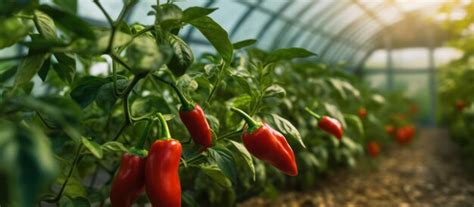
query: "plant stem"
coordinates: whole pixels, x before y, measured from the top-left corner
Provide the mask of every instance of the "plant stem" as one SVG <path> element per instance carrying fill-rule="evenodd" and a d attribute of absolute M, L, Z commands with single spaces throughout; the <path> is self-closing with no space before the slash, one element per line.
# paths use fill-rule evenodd
<path fill-rule="evenodd" d="M 93 0 L 93 1 L 99 8 L 106 18 L 108 22 L 112 27 L 113 25 L 114 24 L 112 19 L 110 15 L 107 12 L 99 1 L 100 0 Z"/>
<path fill-rule="evenodd" d="M 111 56 L 113 60 L 117 61 L 119 63 L 123 66 L 130 71 L 132 70 L 132 67 L 127 64 L 121 57 L 113 53 L 108 54 Z"/>
<path fill-rule="evenodd" d="M 218 87 L 218 86 L 221 81 L 222 72 L 224 71 L 226 65 L 224 61 L 221 61 L 221 68 L 220 68 L 217 76 L 216 79 L 213 84 L 213 87 L 210 94 L 209 95 L 207 101 L 206 99 L 206 104 L 204 105 L 203 110 L 205 110 L 209 104 Z"/>
<path fill-rule="evenodd" d="M 182 105 L 182 111 L 188 111 L 193 109 L 194 107 L 186 98 L 178 88 L 175 83 L 168 81 L 155 74 L 153 74 L 153 77 L 158 80 L 168 85 L 175 91 L 179 98 Z"/>
<path fill-rule="evenodd" d="M 253 133 L 254 131 L 262 126 L 262 124 L 256 121 L 252 118 L 246 113 L 238 108 L 232 107 L 231 110 L 239 114 L 246 122 L 249 126 L 248 132 Z"/>
<path fill-rule="evenodd" d="M 162 137 L 166 140 L 167 139 L 171 139 L 171 137 L 169 129 L 166 121 L 164 117 L 160 112 L 158 115 L 158 119 L 159 118 L 161 125 L 161 129 L 163 133 L 164 131 L 164 137 Z"/>
<path fill-rule="evenodd" d="M 322 117 L 311 110 L 307 107 L 305 107 L 305 109 L 307 112 L 318 120 Z"/>
<path fill-rule="evenodd" d="M 61 188 L 56 197 L 52 199 L 46 200 L 44 201 L 51 203 L 56 203 L 60 200 L 63 193 L 71 176 L 76 165 L 78 164 L 81 157 L 80 154 L 80 152 L 82 148 L 82 143 L 81 143 L 78 148 L 75 154 L 75 156 L 73 162 L 66 178 Z"/>
<path fill-rule="evenodd" d="M 230 132 L 221 136 L 216 139 L 219 140 L 234 136 L 239 134 L 243 132 L 243 130 L 241 129 L 236 131 Z"/>

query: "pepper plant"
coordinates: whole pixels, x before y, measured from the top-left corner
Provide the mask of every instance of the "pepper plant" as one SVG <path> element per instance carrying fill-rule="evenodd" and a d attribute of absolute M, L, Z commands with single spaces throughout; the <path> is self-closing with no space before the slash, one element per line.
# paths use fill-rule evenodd
<path fill-rule="evenodd" d="M 110 205 L 114 206 L 151 203 L 156 206 L 231 206 L 239 201 L 258 194 L 275 195 L 276 189 L 287 187 L 309 188 L 320 174 L 342 165 L 354 166 L 367 143 L 377 141 L 387 144 L 391 142 L 380 123 L 389 123 L 386 114 L 396 114 L 398 109 L 384 106 L 386 98 L 396 100 L 382 95 L 357 82 L 357 78 L 334 66 L 302 60 L 317 55 L 301 48 L 284 48 L 266 52 L 252 46 L 257 40 L 250 39 L 232 43 L 224 29 L 209 16 L 216 8 L 191 7 L 183 10 L 171 1 L 164 3 L 157 2 L 147 13 L 156 20 L 152 25 L 125 22 L 125 18 L 139 0 L 125 0 L 118 16 L 113 19 L 98 0 L 92 0 L 107 20 L 108 25 L 93 25 L 77 16 L 77 1 L 53 1 L 54 4 L 41 4 L 36 0 L 3 2 L 0 11 L 0 48 L 22 48 L 20 55 L 0 58 L 0 206 L 31 206 L 48 203 L 62 205 Z M 215 49 L 215 53 L 196 56 L 189 45 L 179 35 L 184 27 L 193 27 L 201 32 Z M 99 65 L 107 65 L 107 71 L 99 74 L 95 69 Z M 368 110 L 362 119 L 357 115 L 359 107 Z"/>

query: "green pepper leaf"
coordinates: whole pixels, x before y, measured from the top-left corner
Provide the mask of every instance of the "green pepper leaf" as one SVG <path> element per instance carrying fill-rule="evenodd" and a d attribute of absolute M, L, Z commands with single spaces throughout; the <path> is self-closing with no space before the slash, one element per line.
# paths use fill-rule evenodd
<path fill-rule="evenodd" d="M 30 81 L 34 76 L 41 68 L 41 67 L 48 56 L 46 53 L 39 53 L 41 54 L 36 54 L 27 56 L 26 58 L 22 59 L 18 67 L 15 79 L 15 85 L 19 86 L 20 85 L 24 84 Z"/>
<path fill-rule="evenodd" d="M 91 140 L 88 138 L 82 137 L 82 142 L 83 144 L 93 155 L 99 159 L 102 159 L 103 155 L 103 152 L 101 146 L 97 143 L 92 140 Z"/>
<path fill-rule="evenodd" d="M 181 22 L 183 16 L 183 12 L 180 7 L 179 7 L 174 4 L 161 4 L 159 8 L 159 12 L 157 12 L 156 19 L 157 23 L 159 23 L 163 29 L 168 31 L 177 27 L 179 27 L 179 23 Z"/>
<path fill-rule="evenodd" d="M 58 64 L 53 64 L 53 68 L 61 79 L 62 80 L 69 84 L 71 84 L 73 81 L 75 75 L 76 69 L 76 64 L 74 56 L 62 53 L 57 53 L 53 55 L 57 58 Z"/>
<path fill-rule="evenodd" d="M 232 187 L 232 183 L 231 182 L 217 165 L 200 165 L 198 166 L 200 170 L 215 182 L 223 187 L 228 189 Z"/>
<path fill-rule="evenodd" d="M 167 58 L 162 53 L 156 43 L 154 39 L 146 35 L 142 35 L 134 39 L 128 48 L 126 56 L 130 66 L 135 74 L 159 69 L 165 62 Z"/>
<path fill-rule="evenodd" d="M 195 7 L 190 7 L 183 11 L 183 15 L 182 20 L 183 22 L 190 23 L 190 21 L 197 19 L 201 17 L 206 16 L 217 10 L 217 8 L 213 8 Z"/>
<path fill-rule="evenodd" d="M 208 150 L 212 159 L 213 159 L 225 175 L 234 183 L 237 181 L 237 177 L 236 172 L 235 163 L 232 156 L 232 152 L 230 151 L 226 148 L 222 146 L 215 146 L 217 147 L 209 148 Z"/>
<path fill-rule="evenodd" d="M 79 80 L 79 81 L 73 89 L 70 94 L 73 100 L 77 102 L 82 108 L 84 108 L 94 101 L 96 97 L 99 92 L 99 88 L 103 85 L 110 81 L 106 80 L 108 79 L 97 77 L 91 76 L 87 76 L 83 78 Z"/>
<path fill-rule="evenodd" d="M 275 62 L 285 60 L 290 60 L 296 58 L 304 58 L 312 56 L 316 56 L 316 54 L 306 50 L 307 49 L 299 48 L 281 48 L 283 49 L 278 49 L 271 52 L 266 59 L 266 63 Z"/>
<path fill-rule="evenodd" d="M 56 29 L 56 27 L 54 21 L 46 14 L 40 11 L 36 11 L 34 12 L 35 16 L 35 22 L 41 35 L 48 40 L 53 40 L 57 38 Z"/>
<path fill-rule="evenodd" d="M 77 0 L 53 0 L 54 3 L 62 9 L 67 11 L 68 12 L 72 14 L 76 14 L 77 12 L 77 7 L 78 5 Z"/>
<path fill-rule="evenodd" d="M 25 24 L 21 22 L 18 18 L 6 18 L 0 17 L 0 49 L 2 49 L 10 46 L 18 42 L 26 37 L 30 28 L 28 24 Z"/>
<path fill-rule="evenodd" d="M 306 147 L 299 132 L 295 126 L 290 122 L 284 118 L 276 114 L 271 114 L 271 118 L 273 118 L 269 120 L 276 126 L 277 130 L 278 131 L 285 135 L 286 135 L 293 139 L 297 141 L 297 142 L 301 147 L 306 148 Z"/>
<path fill-rule="evenodd" d="M 190 24 L 196 28 L 203 34 L 219 53 L 227 64 L 231 63 L 233 55 L 233 47 L 228 35 L 226 31 L 218 24 L 214 20 L 207 16 L 204 16 L 197 19 L 190 21 Z"/>
<path fill-rule="evenodd" d="M 39 197 L 39 193 L 43 191 L 47 184 L 51 182 L 57 174 L 58 168 L 57 164 L 54 159 L 49 140 L 41 129 L 34 125 L 28 126 L 23 123 L 13 123 L 8 121 L 0 120 L 0 134 L 2 139 L 0 139 L 0 174 L 7 177 L 6 183 L 7 192 L 1 196 L 7 198 L 19 206 L 35 206 Z"/>
<path fill-rule="evenodd" d="M 244 40 L 234 43 L 233 42 L 233 46 L 234 50 L 242 49 L 242 48 L 250 46 L 255 44 L 258 41 L 255 39 L 246 39 L 248 40 Z"/>
<path fill-rule="evenodd" d="M 180 76 L 184 74 L 194 61 L 194 57 L 193 53 L 191 49 L 181 38 L 177 36 L 172 34 L 168 34 L 166 37 L 168 43 L 170 44 L 173 51 L 173 54 L 168 64 L 167 65 L 170 70 L 177 76 Z"/>
<path fill-rule="evenodd" d="M 39 10 L 45 13 L 51 17 L 56 23 L 67 31 L 69 31 L 81 37 L 88 39 L 95 39 L 96 37 L 93 31 L 87 23 L 78 17 L 68 12 L 63 11 L 48 5 L 40 5 Z"/>
<path fill-rule="evenodd" d="M 127 150 L 122 143 L 115 141 L 111 141 L 107 142 L 102 145 L 102 149 L 105 151 L 114 152 L 126 152 Z"/>
<path fill-rule="evenodd" d="M 230 142 L 234 148 L 238 150 L 240 152 L 239 154 L 246 162 L 248 168 L 252 176 L 253 180 L 257 179 L 256 178 L 256 176 L 255 167 L 253 163 L 253 159 L 251 155 L 245 147 L 244 145 L 238 142 L 234 141 L 231 140 Z"/>

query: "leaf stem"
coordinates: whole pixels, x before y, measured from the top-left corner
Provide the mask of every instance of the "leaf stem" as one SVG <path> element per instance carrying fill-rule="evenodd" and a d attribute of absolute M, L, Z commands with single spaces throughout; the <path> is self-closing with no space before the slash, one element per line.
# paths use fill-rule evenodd
<path fill-rule="evenodd" d="M 181 111 L 189 111 L 193 109 L 194 107 L 192 103 L 190 103 L 176 85 L 175 83 L 168 81 L 159 76 L 155 74 L 153 74 L 153 77 L 158 80 L 168 85 L 175 91 L 179 98 L 182 105 Z"/>
<path fill-rule="evenodd" d="M 318 120 L 321 119 L 321 116 L 311 110 L 307 107 L 305 107 L 305 109 L 307 112 Z"/>
<path fill-rule="evenodd" d="M 164 134 L 163 140 L 164 139 L 171 139 L 171 137 L 169 129 L 166 121 L 164 117 L 161 113 L 158 113 L 158 117 L 160 121 L 161 125 L 161 129 Z"/>
<path fill-rule="evenodd" d="M 221 68 L 220 68 L 216 79 L 213 84 L 213 87 L 206 101 L 206 105 L 205 103 L 203 110 L 205 110 L 209 104 L 215 93 L 217 89 L 220 82 L 221 82 L 222 72 L 223 72 L 226 65 L 224 61 L 222 59 L 221 64 Z"/>
<path fill-rule="evenodd" d="M 81 157 L 80 154 L 81 149 L 82 151 L 82 143 L 81 143 L 78 148 L 75 154 L 75 156 L 73 162 L 66 178 L 60 190 L 56 196 L 55 198 L 46 200 L 44 201 L 51 203 L 56 203 L 60 200 L 63 193 L 72 174 L 75 167 L 79 162 Z"/>
<path fill-rule="evenodd" d="M 99 8 L 106 18 L 108 22 L 112 27 L 114 23 L 111 17 L 107 12 L 99 1 L 100 0 L 93 0 L 93 1 Z"/>

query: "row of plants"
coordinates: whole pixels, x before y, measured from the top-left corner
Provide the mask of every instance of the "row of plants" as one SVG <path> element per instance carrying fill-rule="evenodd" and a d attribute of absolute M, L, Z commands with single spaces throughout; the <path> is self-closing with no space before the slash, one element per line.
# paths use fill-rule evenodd
<path fill-rule="evenodd" d="M 454 19 L 450 19 L 444 22 L 444 27 L 449 31 L 452 38 L 448 43 L 449 46 L 459 49 L 462 53 L 461 57 L 438 69 L 437 73 L 439 82 L 438 87 L 438 102 L 439 104 L 438 117 L 440 123 L 448 128 L 451 138 L 460 145 L 462 153 L 462 157 L 470 166 L 474 166 L 474 139 L 471 137 L 474 132 L 474 95 L 474 85 L 472 84 L 474 80 L 474 33 L 472 30 L 472 23 L 474 20 L 474 2 L 466 2 L 463 4 L 446 4 L 439 11 L 447 16 L 452 16 L 453 13 L 462 11 L 465 15 L 461 18 Z"/>
<path fill-rule="evenodd" d="M 322 174 L 347 166 L 354 167 L 366 153 L 375 159 L 392 141 L 407 145 L 415 135 L 415 128 L 410 120 L 416 109 L 409 100 L 396 93 L 383 95 L 362 84 L 356 76 L 346 73 L 337 66 L 293 60 L 317 55 L 300 48 L 286 48 L 268 52 L 252 47 L 258 41 L 252 39 L 231 43 L 226 31 L 209 16 L 216 8 L 191 7 L 183 10 L 171 2 L 162 4 L 158 1 L 148 14 L 156 19 L 153 25 L 125 22 L 124 18 L 139 1 L 127 0 L 117 18 L 112 19 L 99 0 L 93 1 L 103 13 L 109 24 L 106 28 L 89 24 L 77 16 L 77 1 L 53 1 L 54 5 L 41 5 L 35 0 L 6 2 L 0 9 L 0 48 L 19 47 L 28 52 L 16 56 L 0 58 L 0 123 L 0 206 L 31 206 L 48 203 L 63 205 L 98 205 L 127 206 L 150 203 L 154 206 L 228 206 L 256 195 L 276 196 L 279 189 L 310 189 Z M 190 26 L 196 28 L 204 35 L 217 52 L 196 57 L 190 47 L 179 35 L 181 28 Z M 106 73 L 98 73 L 93 69 L 105 64 L 108 69 Z"/>

